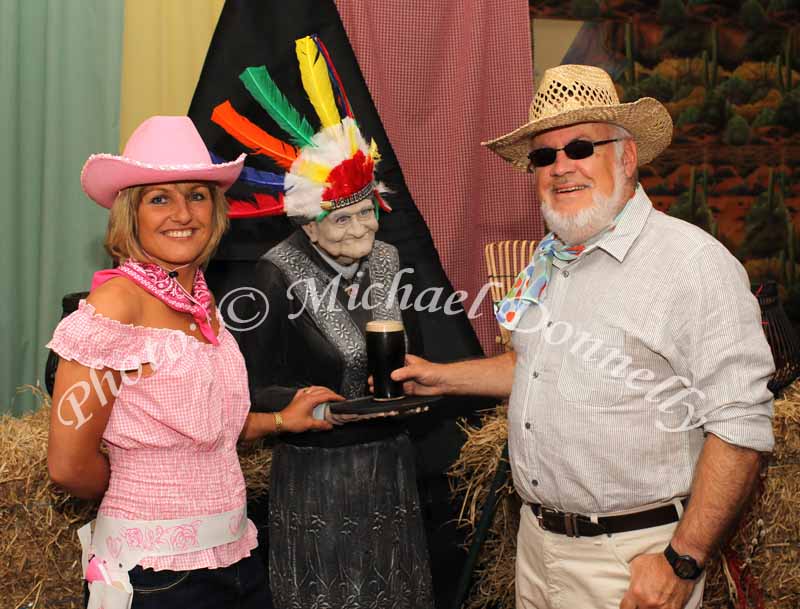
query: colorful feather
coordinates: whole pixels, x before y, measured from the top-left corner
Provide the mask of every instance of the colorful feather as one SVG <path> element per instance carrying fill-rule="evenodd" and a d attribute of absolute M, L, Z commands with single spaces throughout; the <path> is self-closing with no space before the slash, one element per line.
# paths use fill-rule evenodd
<path fill-rule="evenodd" d="M 297 157 L 297 150 L 292 146 L 270 135 L 243 116 L 237 113 L 229 101 L 226 101 L 214 108 L 211 119 L 237 140 L 258 154 L 262 154 L 271 157 L 280 166 L 288 170 Z"/>
<path fill-rule="evenodd" d="M 293 173 L 306 178 L 320 184 L 325 184 L 332 168 L 312 161 L 301 159 L 299 163 L 295 167 Z"/>
<path fill-rule="evenodd" d="M 317 45 L 319 50 L 324 56 L 336 97 L 340 109 L 346 116 L 353 117 L 352 109 L 340 78 L 330 57 L 328 50 L 318 36 L 314 35 L 312 37 Z"/>
<path fill-rule="evenodd" d="M 315 42 L 309 35 L 296 41 L 296 52 L 303 86 L 321 122 L 323 129 L 340 123 L 340 118 L 334 97 L 327 65 Z"/>
<path fill-rule="evenodd" d="M 276 197 L 256 192 L 253 196 L 253 201 L 238 199 L 228 198 L 229 208 L 228 213 L 228 217 L 234 219 L 260 217 L 280 215 L 284 214 L 284 203 L 283 194 L 281 193 Z"/>
<path fill-rule="evenodd" d="M 244 166 L 242 171 L 238 179 L 239 182 L 243 182 L 251 186 L 259 187 L 276 191 L 284 191 L 284 174 L 278 174 L 249 167 Z"/>
<path fill-rule="evenodd" d="M 259 67 L 249 67 L 240 74 L 239 78 L 250 93 L 269 115 L 289 136 L 290 141 L 299 147 L 313 145 L 312 141 L 315 131 L 305 118 L 300 115 L 278 88 L 264 65 Z"/>
<path fill-rule="evenodd" d="M 252 187 L 258 187 L 276 191 L 284 191 L 284 174 L 278 174 L 253 168 L 247 166 L 243 166 L 242 170 L 236 182 L 244 183 Z M 211 151 L 210 153 L 213 163 L 218 164 L 223 163 L 226 161 Z"/>
<path fill-rule="evenodd" d="M 381 192 L 377 188 L 373 193 L 374 198 L 377 199 L 378 204 L 380 208 L 385 211 L 390 213 L 393 209 L 388 204 L 383 197 Z"/>
<path fill-rule="evenodd" d="M 357 125 L 353 122 L 348 122 L 346 126 L 347 133 L 350 144 L 350 155 L 355 154 L 358 149 L 357 133 Z"/>
<path fill-rule="evenodd" d="M 373 160 L 377 164 L 381 160 L 381 156 L 376 143 L 373 138 L 370 142 L 369 150 L 368 154 Z"/>

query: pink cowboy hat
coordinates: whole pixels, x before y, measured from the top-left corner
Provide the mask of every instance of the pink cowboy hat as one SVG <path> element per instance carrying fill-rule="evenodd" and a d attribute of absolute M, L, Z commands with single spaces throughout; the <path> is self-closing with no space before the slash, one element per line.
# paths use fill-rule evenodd
<path fill-rule="evenodd" d="M 119 191 L 131 186 L 181 181 L 206 181 L 216 183 L 224 192 L 235 182 L 241 171 L 246 154 L 242 154 L 234 161 L 214 165 L 202 139 L 191 119 L 185 116 L 154 116 L 144 121 L 130 137 L 121 156 L 106 154 L 93 154 L 87 160 L 81 172 L 81 186 L 90 198 L 105 208 L 111 208 Z"/>

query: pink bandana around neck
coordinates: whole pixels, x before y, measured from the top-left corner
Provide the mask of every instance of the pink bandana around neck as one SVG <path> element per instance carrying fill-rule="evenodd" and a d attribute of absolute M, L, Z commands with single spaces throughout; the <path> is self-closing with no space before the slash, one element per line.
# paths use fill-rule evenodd
<path fill-rule="evenodd" d="M 218 345 L 219 341 L 211 325 L 210 310 L 212 299 L 201 269 L 197 269 L 190 299 L 175 278 L 170 277 L 164 269 L 158 265 L 128 260 L 117 268 L 100 271 L 94 274 L 91 288 L 92 290 L 114 277 L 125 276 L 176 311 L 188 313 L 192 315 L 202 334 L 212 345 Z"/>

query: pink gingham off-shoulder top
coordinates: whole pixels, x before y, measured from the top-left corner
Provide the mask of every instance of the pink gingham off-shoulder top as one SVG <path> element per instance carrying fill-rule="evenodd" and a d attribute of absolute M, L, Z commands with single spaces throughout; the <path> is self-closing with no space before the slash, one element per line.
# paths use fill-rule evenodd
<path fill-rule="evenodd" d="M 94 369 L 134 370 L 141 364 L 151 364 L 154 372 L 122 386 L 116 398 L 103 438 L 109 454 L 110 481 L 98 512 L 111 517 L 138 520 L 166 520 L 221 513 L 239 508 L 246 503 L 245 483 L 235 447 L 250 406 L 246 368 L 237 344 L 220 319 L 219 345 L 205 343 L 179 330 L 151 328 L 124 324 L 98 314 L 90 303 L 81 300 L 78 309 L 60 322 L 48 347 L 61 357 Z M 247 556 L 257 545 L 257 531 L 249 519 L 246 532 L 238 541 L 188 554 L 143 559 L 139 564 L 156 569 L 185 570 L 228 566 Z"/>

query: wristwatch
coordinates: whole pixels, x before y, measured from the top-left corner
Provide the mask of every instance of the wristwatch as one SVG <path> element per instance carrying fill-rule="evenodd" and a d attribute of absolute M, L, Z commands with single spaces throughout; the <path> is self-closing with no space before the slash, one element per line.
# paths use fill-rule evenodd
<path fill-rule="evenodd" d="M 679 555 L 669 543 L 664 551 L 664 555 L 677 577 L 686 580 L 695 580 L 702 574 L 703 569 L 694 558 L 689 555 Z"/>

